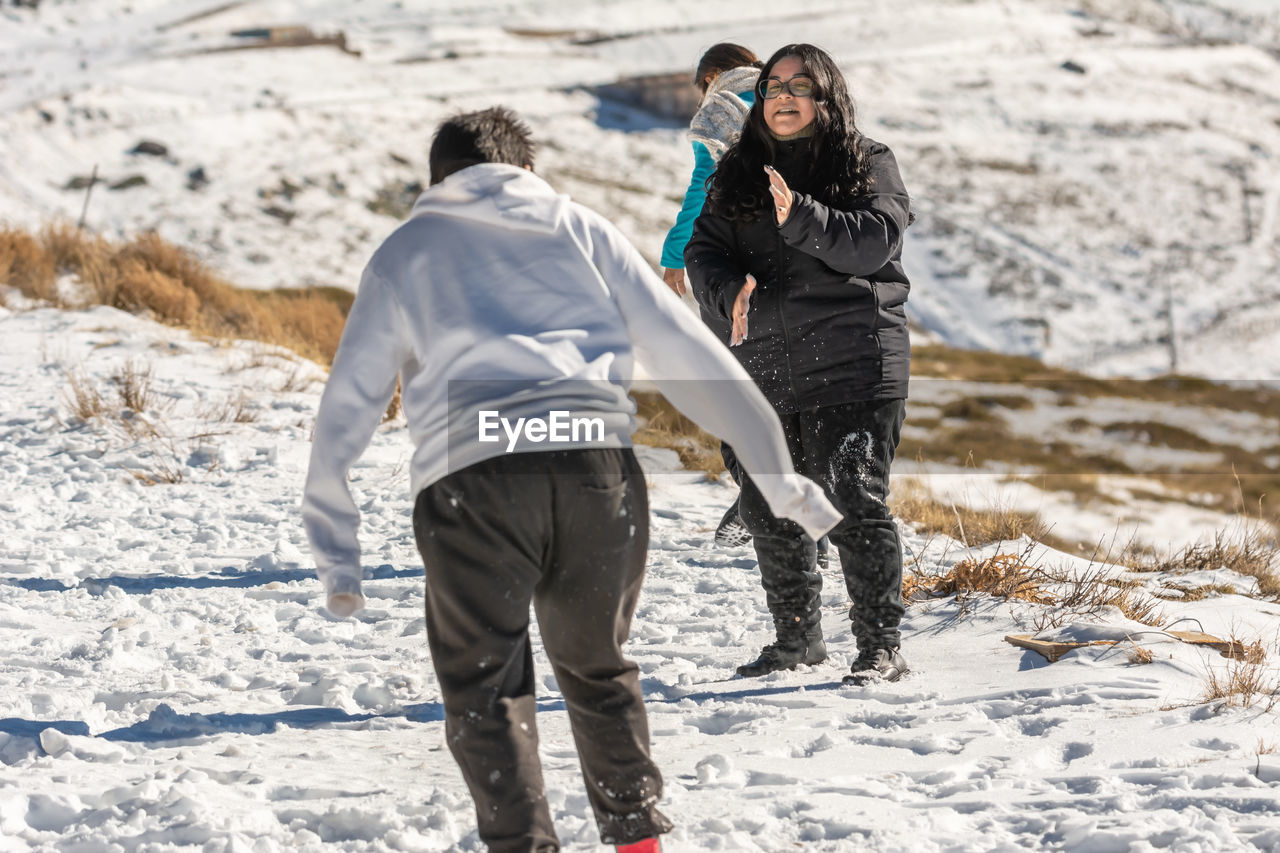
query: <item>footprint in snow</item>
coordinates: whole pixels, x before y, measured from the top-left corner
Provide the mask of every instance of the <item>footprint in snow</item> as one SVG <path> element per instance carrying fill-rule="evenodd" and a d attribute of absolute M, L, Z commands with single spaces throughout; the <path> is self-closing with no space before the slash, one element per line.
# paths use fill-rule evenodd
<path fill-rule="evenodd" d="M 1201 749 L 1212 750 L 1227 752 L 1239 749 L 1239 744 L 1218 738 L 1194 740 L 1192 745 Z"/>

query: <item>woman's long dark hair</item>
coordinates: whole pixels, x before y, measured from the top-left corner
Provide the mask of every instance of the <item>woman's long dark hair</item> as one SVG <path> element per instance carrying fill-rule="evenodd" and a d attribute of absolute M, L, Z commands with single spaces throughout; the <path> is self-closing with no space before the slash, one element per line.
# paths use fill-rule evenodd
<path fill-rule="evenodd" d="M 762 69 L 760 79 L 765 80 L 779 61 L 788 56 L 797 57 L 815 84 L 813 98 L 816 114 L 809 152 L 809 174 L 804 182 L 806 191 L 828 205 L 870 190 L 867 153 L 855 121 L 855 108 L 844 77 L 830 55 L 813 44 L 788 44 L 773 54 Z M 725 152 L 708 183 L 707 204 L 712 212 L 741 224 L 753 221 L 772 205 L 764 165 L 774 163 L 777 145 L 766 124 L 763 111 L 764 100 L 758 92 L 739 140 Z"/>

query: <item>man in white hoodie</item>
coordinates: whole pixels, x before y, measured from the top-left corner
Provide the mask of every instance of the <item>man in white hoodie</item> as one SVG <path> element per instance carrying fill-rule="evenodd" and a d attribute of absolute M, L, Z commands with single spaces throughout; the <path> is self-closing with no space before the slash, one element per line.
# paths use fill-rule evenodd
<path fill-rule="evenodd" d="M 819 486 L 794 474 L 778 417 L 738 363 L 606 219 L 558 194 L 532 171 L 533 145 L 528 128 L 509 111 L 497 108 L 455 117 L 439 128 L 430 152 L 431 182 L 408 219 L 374 254 L 363 275 L 317 415 L 302 514 L 331 612 L 346 617 L 363 607 L 358 519 L 346 474 L 366 448 L 399 381 L 414 450 L 411 468 L 415 534 L 426 569 L 427 637 L 442 693 L 448 742 L 475 801 L 480 838 L 496 853 L 559 850 L 545 796 L 538 757 L 529 612 L 531 602 L 566 706 L 601 839 L 625 851 L 658 851 L 657 836 L 672 827 L 657 808 L 662 779 L 649 754 L 649 735 L 636 666 L 622 655 L 643 577 L 648 538 L 648 508 L 644 476 L 631 449 L 635 407 L 627 393 L 637 359 L 666 397 L 705 428 L 731 443 L 775 513 L 796 520 L 816 540 L 840 519 Z"/>

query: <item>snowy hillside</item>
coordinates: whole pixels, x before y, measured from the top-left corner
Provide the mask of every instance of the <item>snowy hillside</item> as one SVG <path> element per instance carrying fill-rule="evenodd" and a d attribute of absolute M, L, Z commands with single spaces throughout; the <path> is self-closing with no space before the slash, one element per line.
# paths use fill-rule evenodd
<path fill-rule="evenodd" d="M 81 312 L 41 308 L 0 314 L 0 647 L 0 850 L 479 851 L 467 794 L 445 745 L 439 693 L 429 666 L 422 614 L 422 569 L 409 531 L 405 429 L 393 423 L 380 432 L 353 479 L 364 519 L 369 605 L 354 621 L 326 617 L 296 514 L 318 391 L 318 369 L 254 344 L 213 345 L 105 307 Z M 647 582 L 628 649 L 641 668 L 657 760 L 668 781 L 664 809 L 676 823 L 667 851 L 1121 849 L 1280 850 L 1280 728 L 1275 713 L 1280 613 L 1258 595 L 1255 579 L 1221 569 L 1174 576 L 1103 571 L 1159 610 L 1135 623 L 1114 606 L 1059 607 L 974 593 L 921 600 L 908 610 L 903 643 L 915 672 L 899 684 L 871 689 L 840 686 L 854 649 L 844 616 L 847 601 L 837 572 L 827 574 L 823 618 L 833 657 L 821 666 L 750 681 L 732 678 L 734 668 L 773 636 L 750 550 L 712 547 L 709 534 L 732 490 L 675 467 L 673 452 L 642 449 L 652 488 L 654 522 Z M 541 676 L 538 720 L 552 812 L 569 851 L 598 850 L 561 699 L 540 647 L 534 646 Z M 1036 564 L 1055 574 L 1058 601 L 1100 567 L 1020 541 L 976 548 L 907 529 L 909 589 L 973 565 Z M 1266 658 L 1256 665 L 1176 640 L 1156 626 L 1236 638 Z M 1073 651 L 1054 663 L 1002 638 L 1038 632 L 1047 639 L 1122 641 Z"/>
<path fill-rule="evenodd" d="M 721 39 L 737 39 L 766 54 L 784 41 L 809 40 L 830 48 L 850 75 L 865 131 L 895 148 L 921 217 L 908 244 L 914 318 L 946 343 L 1041 355 L 1053 362 L 1105 373 L 1146 374 L 1171 368 L 1217 378 L 1280 379 L 1280 102 L 1280 10 L 1269 0 L 938 0 L 906 4 L 867 0 L 811 4 L 803 15 L 762 0 L 510 2 L 275 0 L 43 0 L 36 9 L 0 6 L 0 219 L 38 228 L 53 217 L 79 218 L 94 167 L 101 179 L 88 202 L 87 223 L 111 236 L 151 229 L 196 251 L 233 281 L 257 288 L 314 283 L 354 287 L 361 266 L 424 174 L 426 141 L 439 119 L 453 110 L 504 101 L 528 115 L 543 145 L 539 168 L 555 185 L 612 216 L 654 260 L 692 165 L 681 124 L 598 98 L 595 87 L 642 74 L 687 73 L 702 49 Z"/>

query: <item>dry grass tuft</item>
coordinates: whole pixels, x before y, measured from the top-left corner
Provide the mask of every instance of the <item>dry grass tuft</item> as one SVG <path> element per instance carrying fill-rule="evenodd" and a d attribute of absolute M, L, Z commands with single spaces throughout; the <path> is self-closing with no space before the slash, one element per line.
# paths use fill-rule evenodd
<path fill-rule="evenodd" d="M 904 583 L 904 598 L 915 599 L 955 595 L 962 600 L 974 594 L 984 594 L 1004 599 L 1014 599 L 1043 604 L 1052 603 L 1043 589 L 1043 576 L 1039 569 L 1026 562 L 1026 554 L 1001 553 L 985 558 L 969 558 L 955 565 L 944 574 L 932 577 L 915 575 L 908 576 L 908 582 Z"/>
<path fill-rule="evenodd" d="M 1084 571 L 1051 570 L 1045 572 L 1046 583 L 1051 589 L 1054 608 L 1034 615 L 1032 622 L 1037 632 L 1058 627 L 1078 618 L 1102 617 L 1114 607 L 1128 620 L 1152 626 L 1162 625 L 1166 621 L 1159 600 L 1143 592 L 1136 583 L 1119 581 L 1108 575 L 1104 566 L 1091 563 Z"/>
<path fill-rule="evenodd" d="M 1250 708 L 1257 704 L 1264 713 L 1273 710 L 1280 702 L 1280 682 L 1258 663 L 1233 659 L 1229 659 L 1223 672 L 1210 668 L 1200 700 L 1204 703 L 1221 701 L 1228 707 Z"/>
<path fill-rule="evenodd" d="M 145 485 L 151 486 L 165 484 L 178 484 L 184 482 L 185 476 L 182 468 L 175 457 L 159 452 L 151 455 L 147 467 L 124 469 L 137 480 Z"/>
<path fill-rule="evenodd" d="M 153 232 L 141 234 L 118 248 L 116 258 L 119 263 L 131 262 L 175 283 L 193 295 L 200 306 L 214 318 L 223 318 L 233 327 L 243 322 L 239 311 L 244 295 L 217 277 L 190 252 L 165 240 Z"/>
<path fill-rule="evenodd" d="M 1028 397 L 1015 394 L 1005 394 L 1001 395 L 983 395 L 962 397 L 944 404 L 940 409 L 940 415 L 944 418 L 954 418 L 974 421 L 997 421 L 1002 419 L 995 411 L 1002 408 L 1011 410 L 1032 408 L 1034 404 Z"/>
<path fill-rule="evenodd" d="M 254 307 L 245 309 L 255 316 L 246 328 L 258 332 L 247 336 L 284 346 L 305 357 L 322 364 L 331 364 L 339 343 L 348 311 L 353 297 L 348 293 L 335 288 L 311 288 L 267 291 L 239 291 L 247 295 Z"/>
<path fill-rule="evenodd" d="M 954 503 L 945 503 L 933 495 L 916 480 L 908 480 L 896 486 L 890 502 L 891 510 L 896 517 L 911 524 L 920 532 L 926 534 L 944 534 L 963 543 L 968 548 L 996 542 L 1015 541 L 1025 536 L 1037 541 L 1045 541 L 1050 528 L 1037 514 L 999 505 L 984 509 L 974 509 Z"/>
<path fill-rule="evenodd" d="M 117 369 L 111 376 L 111 381 L 116 387 L 121 404 L 128 409 L 140 414 L 150 410 L 153 405 L 153 367 L 149 364 L 143 364 L 130 360 Z"/>
<path fill-rule="evenodd" d="M 1212 407 L 1271 416 L 1280 408 L 1280 391 L 1250 383 L 1217 382 L 1197 377 L 1169 376 L 1152 379 L 1102 379 L 1047 365 L 1033 357 L 1001 354 L 982 350 L 966 350 L 937 345 L 921 345 L 912 348 L 912 377 L 951 379 L 981 382 L 1007 382 L 1055 391 L 1067 397 L 1095 397 L 1110 396 L 1201 407 Z"/>
<path fill-rule="evenodd" d="M 1152 593 L 1161 599 L 1182 602 L 1192 602 L 1204 600 L 1209 598 L 1235 594 L 1237 589 L 1231 586 L 1215 584 L 1187 587 L 1170 584 L 1165 584 L 1160 591 Z"/>
<path fill-rule="evenodd" d="M 1126 549 L 1121 555 L 1122 562 L 1133 571 L 1177 574 L 1224 569 L 1258 580 L 1260 596 L 1273 599 L 1280 598 L 1280 558 L 1277 543 L 1261 524 L 1250 521 L 1214 532 L 1212 541 L 1195 543 L 1164 557 L 1150 553 Z"/>
<path fill-rule="evenodd" d="M 103 416 L 106 410 L 106 403 L 91 379 L 81 370 L 66 372 L 67 385 L 64 391 L 64 399 L 74 417 L 84 423 Z"/>
<path fill-rule="evenodd" d="M 1147 648 L 1134 645 L 1127 652 L 1127 656 L 1130 663 L 1136 665 L 1143 665 L 1152 663 L 1154 659 L 1153 653 Z"/>
<path fill-rule="evenodd" d="M 1256 640 L 1250 643 L 1246 643 L 1233 637 L 1229 641 L 1232 645 L 1239 646 L 1242 650 L 1242 654 L 1238 657 L 1247 664 L 1260 665 L 1267 659 L 1266 649 L 1260 640 Z"/>
<path fill-rule="evenodd" d="M 258 421 L 258 415 L 249 396 L 242 392 L 236 395 L 228 397 L 220 401 L 210 401 L 197 411 L 197 416 L 203 421 L 210 423 L 252 423 Z"/>
<path fill-rule="evenodd" d="M 56 288 L 57 270 L 54 260 L 37 239 L 24 231 L 8 227 L 0 227 L 0 282 L 15 288 L 28 297 L 60 304 Z"/>
<path fill-rule="evenodd" d="M 117 258 L 106 279 L 110 282 L 102 292 L 111 292 L 110 306 L 134 313 L 148 312 L 164 322 L 181 327 L 197 328 L 202 308 L 199 297 L 180 280 L 150 266 L 137 257 Z"/>
<path fill-rule="evenodd" d="M 315 376 L 301 364 L 296 364 L 292 370 L 281 382 L 277 389 L 278 393 L 296 393 L 305 392 L 318 382 Z"/>
<path fill-rule="evenodd" d="M 382 422 L 387 423 L 394 420 L 401 414 L 402 408 L 402 390 L 400 381 L 397 379 L 396 387 L 392 397 L 383 415 Z"/>
<path fill-rule="evenodd" d="M 232 400 L 228 401 L 228 405 L 221 419 L 234 423 L 252 423 L 257 421 L 258 415 L 251 405 L 249 398 L 242 394 Z"/>
<path fill-rule="evenodd" d="M 85 286 L 89 301 L 136 313 L 148 313 L 159 321 L 204 335 L 257 340 L 289 349 L 324 365 L 331 364 L 353 296 L 336 288 L 306 288 L 271 291 L 240 290 L 219 278 L 191 253 L 150 232 L 118 245 L 60 223 L 45 228 L 38 237 L 16 229 L 0 229 L 0 279 L 29 297 L 62 305 L 56 286 L 58 274 L 75 274 Z"/>
<path fill-rule="evenodd" d="M 720 451 L 720 441 L 680 412 L 661 395 L 655 392 L 632 392 L 637 404 L 637 412 L 644 425 L 633 435 L 633 440 L 640 444 L 674 450 L 679 456 L 682 464 L 686 469 L 704 471 L 710 479 L 717 479 L 725 470 Z"/>
<path fill-rule="evenodd" d="M 1224 448 L 1191 431 L 1171 424 L 1154 421 L 1117 421 L 1100 425 L 1104 433 L 1117 439 L 1147 445 L 1152 445 L 1197 452 L 1210 452 Z"/>

